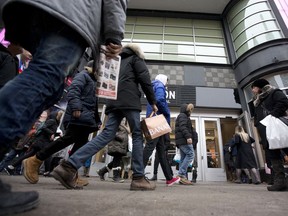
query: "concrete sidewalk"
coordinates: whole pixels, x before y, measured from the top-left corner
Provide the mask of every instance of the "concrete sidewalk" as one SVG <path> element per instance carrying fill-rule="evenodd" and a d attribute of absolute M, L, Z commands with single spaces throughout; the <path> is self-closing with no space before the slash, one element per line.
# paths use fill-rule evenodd
<path fill-rule="evenodd" d="M 109 179 L 104 182 L 100 181 L 98 177 L 89 177 L 90 184 L 82 190 L 67 190 L 55 180 L 50 177 L 40 177 L 38 184 L 33 185 L 27 182 L 23 176 L 12 176 L 0 175 L 3 182 L 10 183 L 13 187 L 13 191 L 22 191 L 35 190 L 39 192 L 41 201 L 40 205 L 37 209 L 17 215 L 30 216 L 72 216 L 77 215 L 86 216 L 90 215 L 121 216 L 178 216 L 239 216 L 279 216 L 287 215 L 288 211 L 288 192 L 268 192 L 265 184 L 257 185 L 227 183 L 225 182 L 197 183 L 192 186 L 176 185 L 171 187 L 167 187 L 164 181 L 157 181 L 157 187 L 155 191 L 129 191 L 130 181 L 122 183 L 114 183 Z"/>

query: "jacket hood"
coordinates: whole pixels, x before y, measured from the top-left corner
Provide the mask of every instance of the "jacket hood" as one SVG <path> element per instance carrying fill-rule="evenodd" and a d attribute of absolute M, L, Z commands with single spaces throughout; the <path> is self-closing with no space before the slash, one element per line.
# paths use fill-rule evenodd
<path fill-rule="evenodd" d="M 168 81 L 168 76 L 167 76 L 163 74 L 158 74 L 155 79 L 156 80 L 158 80 L 164 84 L 165 87 Z"/>
<path fill-rule="evenodd" d="M 190 116 L 190 115 L 192 112 L 194 108 L 194 105 L 190 103 L 188 104 L 182 104 L 180 108 L 180 113 L 184 113 L 189 116 Z"/>
<path fill-rule="evenodd" d="M 145 59 L 144 53 L 141 49 L 139 45 L 131 43 L 126 45 L 125 45 L 122 50 L 121 54 L 122 58 L 124 56 L 128 56 L 136 54 L 139 58 L 144 59 Z"/>

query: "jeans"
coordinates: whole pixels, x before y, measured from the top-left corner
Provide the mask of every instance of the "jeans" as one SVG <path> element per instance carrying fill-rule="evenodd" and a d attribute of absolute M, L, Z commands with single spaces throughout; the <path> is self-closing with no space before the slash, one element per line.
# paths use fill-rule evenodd
<path fill-rule="evenodd" d="M 180 153 L 181 157 L 179 165 L 179 170 L 178 175 L 181 176 L 186 177 L 187 173 L 187 169 L 190 163 L 193 161 L 194 157 L 194 151 L 192 143 L 187 145 L 179 145 Z"/>
<path fill-rule="evenodd" d="M 167 147 L 165 143 L 165 135 L 163 135 L 151 141 L 148 141 L 145 146 L 143 156 L 143 161 L 145 166 L 146 166 L 150 156 L 155 148 L 156 146 L 157 155 L 158 153 L 159 161 L 161 166 L 166 179 L 166 180 L 170 180 L 173 178 L 170 165 L 166 156 L 166 149 Z"/>
<path fill-rule="evenodd" d="M 108 114 L 108 120 L 102 132 L 74 153 L 68 160 L 77 170 L 84 164 L 87 159 L 95 154 L 108 144 L 109 142 L 113 140 L 120 124 L 122 119 L 126 117 L 130 127 L 132 134 L 133 146 L 132 157 L 133 177 L 140 177 L 144 176 L 143 155 L 143 138 L 140 126 L 140 111 L 136 110 L 118 110 L 112 112 Z"/>
<path fill-rule="evenodd" d="M 34 47 L 25 48 L 29 50 L 33 50 L 33 58 L 26 69 L 22 73 L 11 80 L 0 90 L 0 146 L 5 145 L 5 146 L 10 145 L 12 141 L 19 137 L 23 137 L 28 131 L 36 120 L 44 110 L 50 107 L 59 100 L 63 93 L 65 73 L 70 71 L 76 64 L 82 55 L 85 48 L 80 40 L 74 40 L 78 37 L 73 37 L 73 34 L 67 35 L 67 31 L 65 31 L 65 26 L 63 30 L 54 33 L 43 31 L 39 41 L 35 41 Z M 38 34 L 41 29 L 37 29 L 37 34 Z M 35 32 L 28 32 L 32 35 Z"/>
<path fill-rule="evenodd" d="M 16 156 L 22 152 L 21 150 L 16 150 L 12 148 L 11 149 L 6 157 L 1 161 L 0 166 L 0 172 L 10 164 Z"/>

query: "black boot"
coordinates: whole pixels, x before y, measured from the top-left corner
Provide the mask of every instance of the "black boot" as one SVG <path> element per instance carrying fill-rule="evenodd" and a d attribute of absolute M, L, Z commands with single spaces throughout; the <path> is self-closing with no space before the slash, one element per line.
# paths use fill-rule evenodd
<path fill-rule="evenodd" d="M 34 191 L 24 192 L 12 192 L 11 190 L 11 186 L 7 184 L 2 183 L 1 179 L 0 182 L 0 215 L 8 215 L 17 213 L 24 212 L 37 207 L 39 203 L 39 195 L 38 193 Z"/>
<path fill-rule="evenodd" d="M 124 180 L 120 178 L 120 169 L 116 169 L 114 170 L 113 171 L 113 181 L 119 183 L 123 183 L 124 181 Z"/>
<path fill-rule="evenodd" d="M 272 167 L 275 174 L 274 179 L 274 184 L 271 186 L 269 186 L 267 187 L 268 191 L 283 191 L 287 188 L 285 176 L 283 163 L 282 160 L 272 160 Z"/>
<path fill-rule="evenodd" d="M 101 181 L 105 181 L 105 174 L 111 170 L 106 166 L 97 171 L 97 173 L 99 176 Z"/>
<path fill-rule="evenodd" d="M 151 181 L 157 181 L 157 174 L 154 174 L 152 178 L 148 179 Z"/>
<path fill-rule="evenodd" d="M 197 175 L 197 170 L 193 170 L 192 174 L 192 178 L 191 182 L 196 183 Z"/>

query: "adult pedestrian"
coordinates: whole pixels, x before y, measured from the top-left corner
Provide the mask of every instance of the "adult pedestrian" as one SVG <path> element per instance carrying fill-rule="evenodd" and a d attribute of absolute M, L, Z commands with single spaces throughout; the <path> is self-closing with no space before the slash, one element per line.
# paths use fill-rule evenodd
<path fill-rule="evenodd" d="M 259 174 L 257 170 L 256 171 L 257 165 L 256 160 L 254 154 L 252 145 L 255 141 L 254 139 L 247 134 L 242 126 L 236 126 L 235 129 L 235 133 L 233 139 L 234 142 L 232 142 L 229 148 L 230 149 L 236 146 L 237 150 L 236 163 L 236 175 L 237 179 L 233 182 L 240 184 L 238 183 L 241 183 L 241 174 L 243 169 L 248 178 L 248 181 L 251 185 L 252 181 L 252 178 L 250 172 L 250 170 L 253 174 L 255 178 L 255 180 L 254 184 L 260 184 L 261 182 Z"/>
<path fill-rule="evenodd" d="M 166 134 L 151 140 L 147 141 L 144 149 L 143 156 L 143 160 L 144 166 L 145 168 L 147 164 L 149 159 L 152 154 L 152 153 L 156 146 L 157 156 L 158 156 L 161 167 L 165 176 L 167 186 L 171 186 L 176 183 L 180 182 L 180 178 L 178 177 L 173 178 L 173 174 L 171 172 L 171 167 L 166 156 L 166 150 L 167 146 L 166 145 L 165 138 Z M 169 125 L 170 123 L 170 112 L 167 101 L 166 100 L 166 86 L 168 82 L 168 78 L 166 75 L 162 74 L 158 74 L 153 82 L 152 81 L 153 86 L 153 90 L 156 98 L 158 111 L 156 114 L 163 114 L 167 121 Z M 146 113 L 146 117 L 149 117 L 153 111 L 152 107 L 148 104 L 147 106 Z"/>
<path fill-rule="evenodd" d="M 139 46 L 135 44 L 127 44 L 123 49 L 121 53 L 121 62 L 118 87 L 118 95 L 117 100 L 108 100 L 107 103 L 106 113 L 108 116 L 108 120 L 103 131 L 71 156 L 67 161 L 64 161 L 51 173 L 55 179 L 61 182 L 66 188 L 73 189 L 76 185 L 75 175 L 80 167 L 84 164 L 87 159 L 99 151 L 111 141 L 113 140 L 123 118 L 126 117 L 127 120 L 132 133 L 133 144 L 132 159 L 132 163 L 133 175 L 130 190 L 154 190 L 156 186 L 154 183 L 148 181 L 144 176 L 143 155 L 143 138 L 140 126 L 140 120 L 141 104 L 140 100 L 141 94 L 139 89 L 140 85 L 146 96 L 148 101 L 152 106 L 153 111 L 157 112 L 156 102 L 148 69 L 144 60 L 144 55 Z"/>
<path fill-rule="evenodd" d="M 123 0 L 114 1 L 104 0 L 84 0 L 80 1 L 76 0 L 71 1 L 45 0 L 29 1 L 31 0 L 3 0 L 0 5 L 2 9 L 1 14 L 5 25 L 6 33 L 5 39 L 15 44 L 19 44 L 25 49 L 30 51 L 33 57 L 29 64 L 28 68 L 2 88 L 0 92 L 0 146 L 8 146 L 17 138 L 25 135 L 42 111 L 50 107 L 59 100 L 63 93 L 65 75 L 76 65 L 88 46 L 92 49 L 93 57 L 97 60 L 100 42 L 106 44 L 107 48 L 107 54 L 110 58 L 116 55 L 121 51 L 121 41 L 124 36 L 124 29 L 126 17 L 125 13 L 127 5 L 127 1 Z M 4 193 L 0 192 L 0 207 L 6 208 L 4 210 L 10 213 L 24 211 L 35 207 L 38 203 L 38 193 L 34 192 L 18 192 L 17 194 L 6 189 Z M 23 25 L 23 17 L 25 17 L 25 25 Z M 4 187 L 2 183 L 0 187 Z"/>
<path fill-rule="evenodd" d="M 286 111 L 288 108 L 288 100 L 285 94 L 281 90 L 270 85 L 270 83 L 265 79 L 257 79 L 251 84 L 252 92 L 255 94 L 253 103 L 255 108 L 254 125 L 258 130 L 261 141 L 262 146 L 270 160 L 272 165 L 272 169 L 274 173 L 274 184 L 267 187 L 268 191 L 284 191 L 287 187 L 284 170 L 283 161 L 281 158 L 281 153 L 280 149 L 272 150 L 269 149 L 269 143 L 266 137 L 266 127 L 259 122 L 269 114 L 277 118 L 287 115 Z M 287 154 L 288 152 L 288 148 L 284 148 L 286 149 L 281 149 Z"/>
<path fill-rule="evenodd" d="M 180 109 L 180 113 L 177 117 L 176 119 L 175 130 L 175 138 L 176 146 L 179 148 L 181 157 L 180 161 L 179 166 L 178 176 L 181 178 L 180 183 L 183 184 L 188 185 L 192 185 L 192 182 L 189 181 L 186 176 L 187 176 L 187 171 L 189 164 L 193 161 L 194 157 L 193 140 L 193 129 L 192 124 L 190 118 L 190 116 L 194 108 L 194 104 L 188 103 L 190 104 L 185 104 L 181 105 Z"/>

